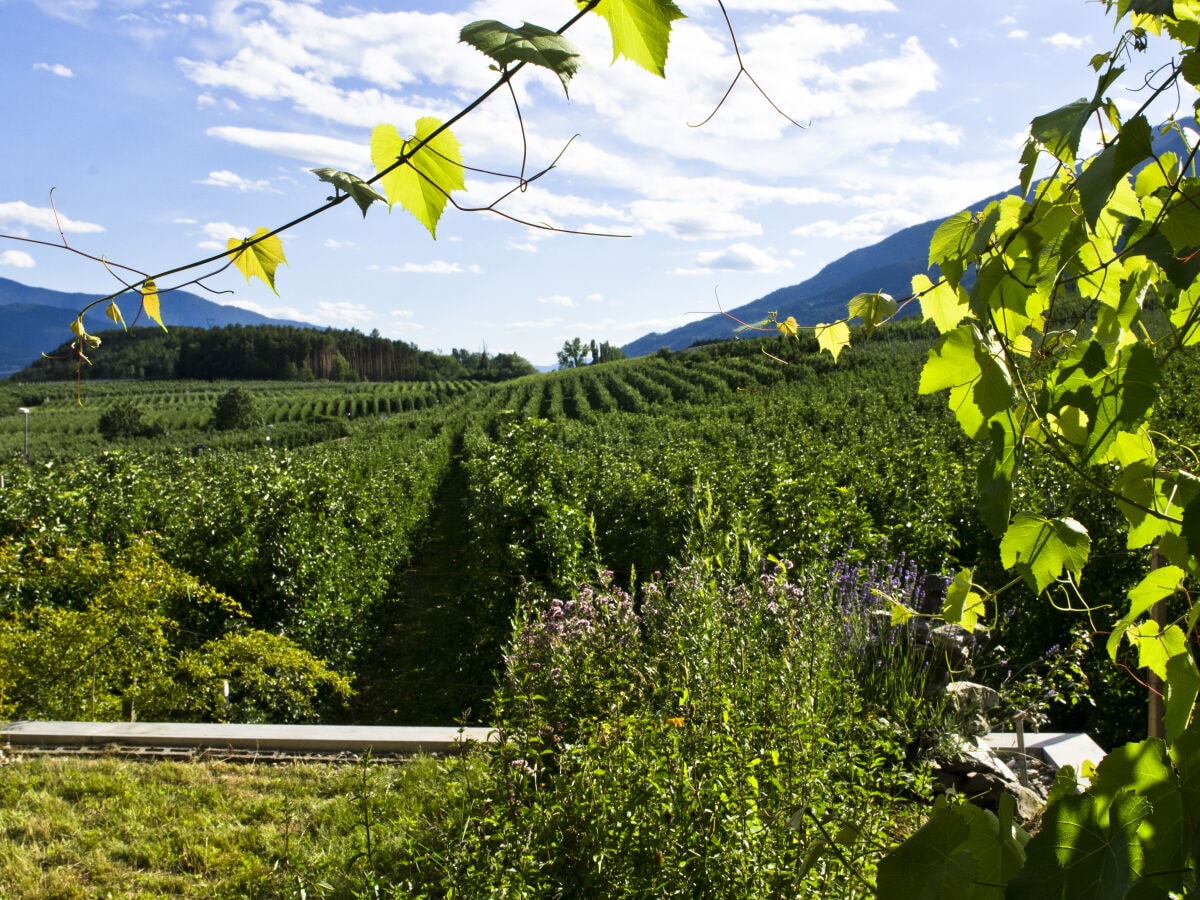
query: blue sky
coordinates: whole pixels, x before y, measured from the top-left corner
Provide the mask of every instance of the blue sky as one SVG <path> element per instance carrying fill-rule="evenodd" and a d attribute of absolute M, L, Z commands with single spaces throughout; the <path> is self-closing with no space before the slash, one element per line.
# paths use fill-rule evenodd
<path fill-rule="evenodd" d="M 1070 0 L 734 0 L 727 4 L 749 69 L 781 108 L 809 126 L 798 130 L 773 111 L 743 80 L 712 121 L 698 129 L 738 70 L 716 3 L 678 1 L 688 18 L 676 24 L 665 81 L 622 61 L 610 66 L 611 44 L 599 18 L 569 33 L 588 61 L 566 96 L 554 75 L 521 78 L 516 90 L 534 171 L 565 151 L 554 171 L 505 203 L 504 210 L 526 221 L 625 237 L 588 237 L 535 230 L 488 213 L 445 212 L 436 241 L 404 211 L 375 205 L 365 219 L 348 203 L 284 236 L 289 265 L 277 272 L 278 295 L 232 271 L 209 280 L 218 300 L 289 318 L 380 333 L 448 352 L 453 347 L 517 353 L 544 366 L 572 336 L 622 344 L 801 281 L 835 258 L 911 224 L 946 215 L 1015 183 L 1020 148 L 1031 117 L 1094 91 L 1090 57 L 1114 44 L 1113 23 L 1101 3 Z M 61 225 L 70 247 L 151 273 L 217 252 L 229 238 L 281 224 L 319 204 L 329 192 L 307 170 L 326 165 L 370 176 L 368 143 L 373 126 L 389 122 L 407 135 L 421 116 L 449 117 L 490 83 L 487 59 L 456 39 L 460 27 L 479 18 L 557 27 L 574 11 L 567 0 L 353 3 L 276 0 L 0 0 L 4 138 L 0 143 L 0 234 L 55 242 Z M 0 239 L 0 276 L 39 286 L 104 294 L 118 285 L 100 264 L 63 250 Z M 498 173 L 520 171 L 521 135 L 511 98 L 496 96 L 455 129 L 468 165 Z M 509 188 L 498 175 L 470 175 L 463 203 L 486 207 Z M 1151 70 L 1156 48 L 1130 68 Z M 1117 102 L 1131 109 L 1139 98 L 1120 94 Z"/>

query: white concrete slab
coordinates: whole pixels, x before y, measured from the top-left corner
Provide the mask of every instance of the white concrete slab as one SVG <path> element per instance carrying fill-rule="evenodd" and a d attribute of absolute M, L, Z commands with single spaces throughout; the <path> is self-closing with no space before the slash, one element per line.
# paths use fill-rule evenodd
<path fill-rule="evenodd" d="M 1040 757 L 1056 768 L 1071 764 L 1078 775 L 1084 761 L 1098 764 L 1106 753 L 1085 733 L 1027 732 L 1024 735 L 1026 753 L 1031 756 Z M 993 750 L 1003 753 L 1016 753 L 1018 748 L 1017 735 L 1013 732 L 991 732 L 981 740 Z"/>
<path fill-rule="evenodd" d="M 140 722 L 114 723 L 53 721 L 22 721 L 0 724 L 0 741 L 17 746 L 91 746 L 109 744 L 144 746 L 198 747 L 299 752 L 364 752 L 402 754 L 457 752 L 468 742 L 485 742 L 492 739 L 493 730 L 485 728 L 459 728 L 451 726 L 372 726 L 266 725 Z"/>

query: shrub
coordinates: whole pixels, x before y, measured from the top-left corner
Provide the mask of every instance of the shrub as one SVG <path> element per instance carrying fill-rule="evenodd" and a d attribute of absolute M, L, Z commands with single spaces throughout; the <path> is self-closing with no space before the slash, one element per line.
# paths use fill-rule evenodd
<path fill-rule="evenodd" d="M 221 395 L 214 406 L 212 420 L 213 427 L 219 430 L 243 429 L 259 424 L 261 419 L 257 411 L 253 394 L 242 388 L 236 387 L 228 390 Z"/>
<path fill-rule="evenodd" d="M 120 401 L 100 415 L 97 428 L 105 439 L 110 441 L 133 437 L 152 437 L 161 435 L 164 430 L 161 425 L 144 422 L 142 409 L 130 401 Z"/>

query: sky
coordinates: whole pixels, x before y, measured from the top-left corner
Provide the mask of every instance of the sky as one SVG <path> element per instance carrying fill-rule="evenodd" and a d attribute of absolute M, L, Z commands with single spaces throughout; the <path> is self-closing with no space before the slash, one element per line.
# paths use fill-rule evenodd
<path fill-rule="evenodd" d="M 794 125 L 742 78 L 717 108 L 739 69 L 726 22 L 715 0 L 677 0 L 687 18 L 675 24 L 664 80 L 613 56 L 607 27 L 594 15 L 567 34 L 586 60 L 566 94 L 554 74 L 527 70 L 516 81 L 514 97 L 500 91 L 455 127 L 469 173 L 460 205 L 482 209 L 508 194 L 496 212 L 446 210 L 434 238 L 404 210 L 375 204 L 365 218 L 348 202 L 285 233 L 276 289 L 228 269 L 187 290 L 277 317 L 383 334 L 432 350 L 515 352 L 544 367 L 571 337 L 621 344 L 756 300 L 906 226 L 946 216 L 1016 183 L 1020 151 L 1032 117 L 1094 92 L 1089 59 L 1114 45 L 1113 20 L 1098 1 L 1039 0 L 729 0 L 726 5 L 747 70 Z M 299 0 L 0 0 L 0 276 L 51 289 L 107 294 L 121 285 L 100 260 L 154 274 L 219 253 L 229 239 L 283 224 L 322 204 L 330 191 L 309 170 L 327 166 L 370 177 L 369 134 L 380 123 L 411 135 L 419 117 L 450 118 L 493 82 L 488 59 L 457 39 L 462 26 L 481 18 L 559 28 L 575 11 L 570 0 L 323 2 Z M 1154 44 L 1129 69 L 1150 72 L 1164 51 Z M 512 192 L 524 160 L 527 174 L 555 166 L 525 189 Z M 1125 110 L 1141 101 L 1123 90 L 1114 97 Z M 164 290 L 201 272 L 159 280 Z M 163 294 L 163 318 L 170 325 L 170 295 Z M 127 320 L 137 303 L 124 299 Z"/>

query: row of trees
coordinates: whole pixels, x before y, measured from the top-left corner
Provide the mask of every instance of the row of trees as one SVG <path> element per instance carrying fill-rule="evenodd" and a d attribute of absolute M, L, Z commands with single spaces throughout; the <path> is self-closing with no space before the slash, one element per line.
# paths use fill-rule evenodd
<path fill-rule="evenodd" d="M 500 381 L 534 373 L 534 366 L 517 354 L 489 355 L 486 350 L 475 352 L 455 349 L 448 355 L 422 350 L 412 343 L 384 338 L 376 330 L 367 336 L 356 330 L 322 330 L 272 325 L 233 325 L 212 329 L 177 327 L 167 331 L 152 327 L 105 334 L 103 353 L 97 354 L 89 371 L 95 377 L 107 379 L 147 378 L 212 380 L 217 379 L 375 381 L 481 380 Z M 22 382 L 73 379 L 76 361 L 66 346 L 14 376 Z"/>
<path fill-rule="evenodd" d="M 589 344 L 585 344 L 578 336 L 564 343 L 562 349 L 556 354 L 559 369 L 574 368 L 589 364 L 589 356 L 591 364 L 609 362 L 625 358 L 624 352 L 619 348 L 605 341 L 598 345 L 595 339 L 591 340 Z"/>

